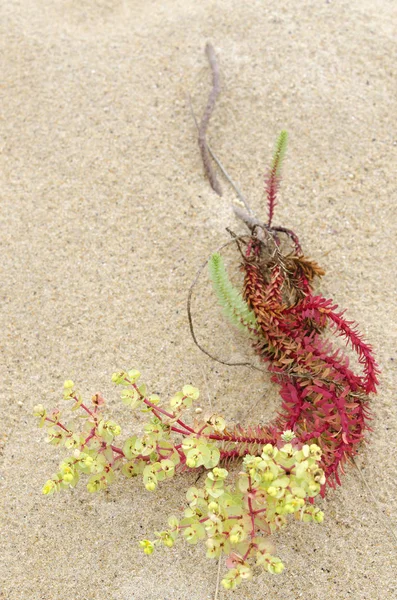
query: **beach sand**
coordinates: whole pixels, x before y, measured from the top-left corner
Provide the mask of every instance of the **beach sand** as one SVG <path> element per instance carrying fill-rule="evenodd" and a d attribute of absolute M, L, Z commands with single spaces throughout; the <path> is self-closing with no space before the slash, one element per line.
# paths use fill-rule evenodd
<path fill-rule="evenodd" d="M 213 43 L 221 68 L 222 92 L 208 133 L 211 143 L 257 214 L 266 217 L 262 181 L 279 130 L 287 128 L 290 140 L 275 221 L 298 232 L 304 251 L 327 270 L 318 290 L 347 309 L 374 348 L 382 371 L 379 394 L 372 399 L 373 429 L 357 460 L 360 472 L 349 466 L 341 486 L 319 501 L 327 517 L 322 525 L 291 524 L 276 536 L 277 552 L 287 567 L 280 577 L 262 573 L 228 597 L 244 600 L 397 600 L 397 545 L 390 532 L 396 530 L 397 422 L 395 403 L 397 348 L 396 243 L 396 4 L 391 0 L 292 1 L 128 0 L 9 0 L 0 7 L 2 27 L 0 264 L 1 302 L 0 476 L 2 507 L 0 515 L 0 599 L 10 600 L 211 600 L 215 596 L 218 562 L 206 560 L 204 548 L 179 543 L 173 550 L 162 549 L 146 558 L 137 542 L 164 528 L 168 515 L 182 512 L 185 492 L 196 476 L 185 475 L 149 494 L 139 481 L 121 478 L 104 493 L 90 496 L 83 481 L 72 491 L 48 497 L 41 495 L 42 484 L 52 475 L 65 452 L 46 444 L 31 410 L 36 403 L 66 408 L 62 398 L 63 380 L 73 378 L 86 399 L 100 390 L 108 400 L 109 412 L 128 432 L 140 432 L 140 419 L 122 405 L 110 375 L 119 368 L 138 368 L 150 389 L 165 398 L 189 382 L 200 388 L 202 409 L 211 407 L 237 422 L 267 422 L 279 408 L 279 395 L 266 374 L 247 368 L 228 367 L 212 361 L 198 350 L 190 337 L 186 311 L 187 293 L 199 267 L 212 251 L 231 238 L 224 228 L 246 233 L 230 207 L 235 195 L 224 181 L 222 199 L 213 192 L 204 176 L 188 100 L 189 93 L 197 115 L 203 111 L 212 80 L 204 50 L 207 40 Z M 197 335 L 209 351 L 223 359 L 252 358 L 249 343 L 224 321 L 204 273 L 195 291 L 193 306 Z M 231 272 L 237 272 L 238 256 L 231 247 L 224 252 Z"/>

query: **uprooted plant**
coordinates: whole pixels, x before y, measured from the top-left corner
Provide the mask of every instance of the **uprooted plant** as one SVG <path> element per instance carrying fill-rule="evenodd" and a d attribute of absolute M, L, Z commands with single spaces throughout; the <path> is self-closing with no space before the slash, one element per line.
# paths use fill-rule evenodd
<path fill-rule="evenodd" d="M 250 235 L 236 238 L 242 258 L 241 267 L 244 279 L 242 292 L 229 281 L 220 253 L 214 254 L 209 261 L 210 275 L 221 305 L 232 322 L 247 332 L 258 356 L 267 365 L 272 381 L 280 387 L 281 409 L 274 421 L 265 426 L 227 424 L 223 415 L 213 414 L 204 417 L 197 411 L 190 411 L 200 392 L 188 384 L 164 404 L 157 395 L 149 395 L 145 386 L 139 383 L 140 373 L 134 370 L 113 373 L 113 382 L 121 388 L 121 399 L 124 404 L 147 415 L 143 435 L 128 436 L 120 444 L 121 427 L 105 414 L 105 399 L 98 393 L 89 404 L 85 403 L 72 381 L 65 381 L 64 398 L 86 415 L 82 430 L 66 423 L 58 409 L 48 412 L 41 404 L 34 408 L 42 426 L 47 426 L 48 443 L 66 446 L 70 453 L 42 490 L 46 494 L 76 486 L 82 475 L 88 475 L 87 490 L 93 492 L 105 489 L 119 472 L 127 477 L 141 476 L 146 490 L 154 492 L 162 482 L 183 471 L 196 469 L 206 474 L 204 485 L 187 489 L 187 505 L 183 516 L 170 516 L 166 530 L 155 533 L 155 540 L 143 540 L 140 545 L 146 554 L 151 554 L 157 545 L 172 547 L 179 536 L 191 544 L 204 541 L 209 559 L 226 554 L 228 571 L 221 582 L 226 589 L 234 589 L 241 581 L 252 577 L 254 563 L 273 573 L 280 573 L 284 568 L 269 535 L 285 526 L 290 515 L 303 522 L 322 522 L 324 513 L 314 503 L 315 496 L 324 495 L 327 487 L 340 483 L 339 473 L 348 459 L 354 457 L 368 427 L 368 393 L 376 391 L 378 369 L 370 347 L 365 343 L 352 322 L 346 320 L 333 301 L 313 293 L 313 280 L 325 273 L 316 263 L 303 254 L 297 235 L 289 229 L 272 225 L 280 178 L 280 168 L 286 150 L 287 134 L 281 132 L 266 180 L 268 219 L 264 224 L 248 211 L 236 207 L 236 212 L 249 228 Z M 330 343 L 331 336 L 343 337 L 357 354 L 362 367 L 362 374 L 353 373 L 344 354 Z M 205 134 L 212 108 L 200 130 L 201 146 L 209 157 Z M 208 48 L 210 63 L 214 65 L 213 50 Z M 232 475 L 229 465 L 241 465 Z"/>

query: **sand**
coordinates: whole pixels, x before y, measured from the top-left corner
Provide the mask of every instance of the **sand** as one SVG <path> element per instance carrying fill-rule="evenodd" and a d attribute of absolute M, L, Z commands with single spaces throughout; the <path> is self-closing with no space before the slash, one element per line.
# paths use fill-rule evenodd
<path fill-rule="evenodd" d="M 390 531 L 396 527 L 396 298 L 395 125 L 396 109 L 395 30 L 397 10 L 393 0 L 292 1 L 128 0 L 10 0 L 1 4 L 1 128 L 2 132 L 0 232 L 1 329 L 0 598 L 8 600 L 213 600 L 218 566 L 205 558 L 203 548 L 179 544 L 173 551 L 161 550 L 150 559 L 142 554 L 136 542 L 164 526 L 167 515 L 181 511 L 192 476 L 183 477 L 150 495 L 139 482 L 121 479 L 104 494 L 89 495 L 82 482 L 74 491 L 45 498 L 40 489 L 65 453 L 44 443 L 45 432 L 37 427 L 31 410 L 36 403 L 66 408 L 62 400 L 63 380 L 72 377 L 86 397 L 100 390 L 108 400 L 110 412 L 127 432 L 140 430 L 139 419 L 122 406 L 110 378 L 116 368 L 138 367 L 150 388 L 165 397 L 190 382 L 202 390 L 202 407 L 211 405 L 235 421 L 268 421 L 278 408 L 278 395 L 266 376 L 249 368 L 228 367 L 211 361 L 194 346 L 188 330 L 185 298 L 196 272 L 209 253 L 229 239 L 225 227 L 244 233 L 230 208 L 234 195 L 224 182 L 224 197 L 215 196 L 204 177 L 187 95 L 198 113 L 203 109 L 211 80 L 203 46 L 211 40 L 220 61 L 223 89 L 210 129 L 210 141 L 258 215 L 264 216 L 263 175 L 278 131 L 288 129 L 290 141 L 276 221 L 299 232 L 304 250 L 328 271 L 319 289 L 349 311 L 375 349 L 382 371 L 380 391 L 373 401 L 373 430 L 357 461 L 364 478 L 377 500 L 376 504 L 355 468 L 348 468 L 342 485 L 321 502 L 327 518 L 322 526 L 293 524 L 277 536 L 278 553 L 287 565 L 281 577 L 261 574 L 229 597 L 244 600 L 397 600 L 396 545 Z M 193 302 L 198 336 L 210 351 L 223 358 L 250 357 L 249 345 L 224 322 L 203 275 Z M 226 253 L 230 270 L 236 270 L 238 259 L 231 249 Z"/>

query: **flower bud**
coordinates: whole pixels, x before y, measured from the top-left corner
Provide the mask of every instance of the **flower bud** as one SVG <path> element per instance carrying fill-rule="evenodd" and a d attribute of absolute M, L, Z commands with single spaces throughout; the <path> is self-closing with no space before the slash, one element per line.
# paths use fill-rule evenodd
<path fill-rule="evenodd" d="M 150 540 L 146 540 L 146 539 L 139 542 L 140 547 L 141 547 L 146 555 L 150 555 L 153 553 L 154 549 L 154 545 Z"/>

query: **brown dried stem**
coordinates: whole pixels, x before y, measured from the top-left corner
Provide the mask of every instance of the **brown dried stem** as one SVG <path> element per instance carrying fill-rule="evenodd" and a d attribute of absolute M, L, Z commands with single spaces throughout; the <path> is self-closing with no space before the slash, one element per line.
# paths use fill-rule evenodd
<path fill-rule="evenodd" d="M 208 148 L 206 137 L 207 128 L 215 106 L 216 100 L 220 92 L 220 83 L 219 70 L 213 46 L 209 42 L 206 45 L 206 52 L 210 65 L 212 73 L 212 88 L 207 103 L 206 108 L 202 117 L 199 127 L 198 142 L 203 162 L 205 173 L 213 190 L 220 196 L 222 196 L 222 190 L 219 183 L 211 162 L 211 157 Z"/>

